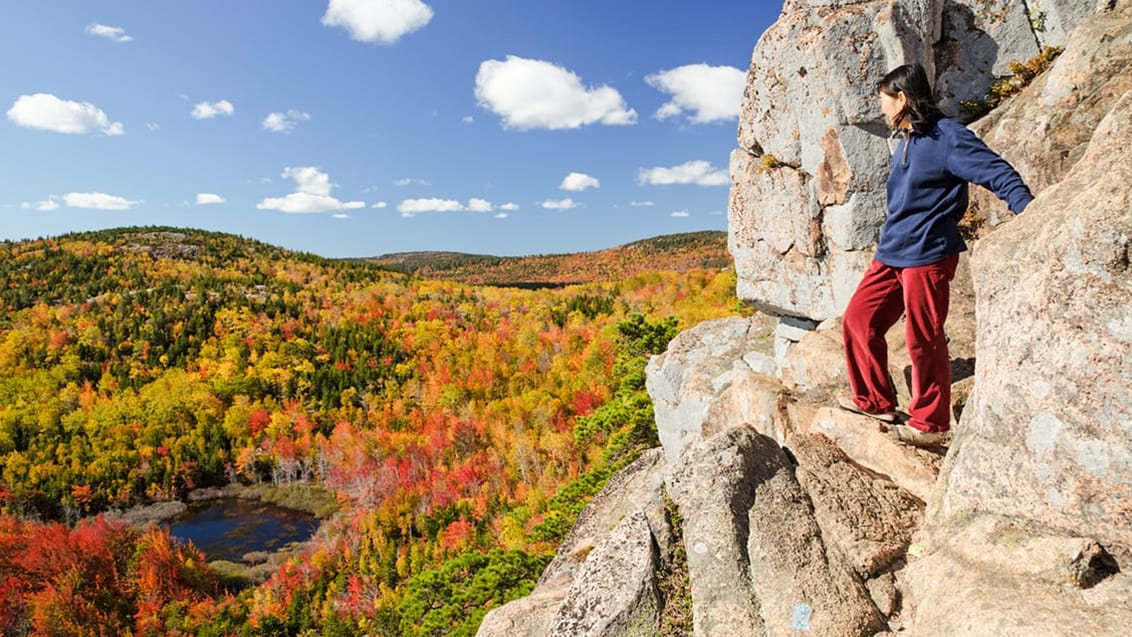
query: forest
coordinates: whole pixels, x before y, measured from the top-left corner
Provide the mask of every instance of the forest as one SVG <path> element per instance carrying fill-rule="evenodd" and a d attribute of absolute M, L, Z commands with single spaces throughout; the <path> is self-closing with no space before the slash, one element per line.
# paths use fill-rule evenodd
<path fill-rule="evenodd" d="M 127 228 L 0 244 L 0 560 L 0 635 L 473 635 L 486 611 L 528 593 L 580 511 L 614 473 L 657 444 L 651 404 L 644 390 L 644 364 L 679 332 L 704 320 L 750 313 L 734 296 L 735 274 L 729 263 L 719 265 L 719 237 L 672 238 L 650 244 L 647 270 L 602 252 L 564 257 L 574 282 L 532 290 L 505 284 L 540 280 L 517 259 L 486 275 L 482 262 L 466 280 L 439 280 L 370 262 L 323 259 L 231 235 L 172 228 Z M 176 542 L 162 525 L 132 526 L 104 515 L 107 511 L 184 497 L 195 489 L 234 483 L 328 490 L 338 504 L 308 548 L 262 583 L 243 582 L 214 568 L 194 545 Z M 620 251 L 639 262 L 638 250 Z"/>

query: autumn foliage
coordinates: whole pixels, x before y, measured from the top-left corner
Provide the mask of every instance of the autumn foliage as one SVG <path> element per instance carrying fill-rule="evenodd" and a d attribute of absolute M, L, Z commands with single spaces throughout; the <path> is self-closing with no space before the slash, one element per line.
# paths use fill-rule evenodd
<path fill-rule="evenodd" d="M 668 270 L 662 251 L 649 254 L 650 270 L 616 279 L 529 290 L 418 278 L 361 262 L 330 261 L 227 235 L 154 228 L 111 231 L 0 245 L 0 470 L 0 630 L 6 635 L 39 634 L 473 634 L 484 612 L 528 591 L 575 516 L 611 475 L 657 441 L 642 371 L 649 355 L 662 351 L 679 329 L 739 311 L 731 268 L 686 268 L 687 243 Z M 172 541 L 161 528 L 133 529 L 94 516 L 104 510 L 183 496 L 194 488 L 235 483 L 315 484 L 335 494 L 340 511 L 324 521 L 313 548 L 259 586 L 225 592 L 201 554 Z"/>

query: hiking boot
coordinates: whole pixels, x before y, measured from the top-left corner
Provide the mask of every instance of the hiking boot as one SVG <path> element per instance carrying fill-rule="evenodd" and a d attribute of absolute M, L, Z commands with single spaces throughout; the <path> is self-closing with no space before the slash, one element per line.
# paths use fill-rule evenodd
<path fill-rule="evenodd" d="M 839 408 L 857 414 L 866 416 L 880 421 L 886 423 L 892 424 L 898 422 L 898 412 L 894 411 L 882 412 L 871 412 L 858 407 L 853 399 L 847 396 L 839 396 L 837 400 Z"/>
<path fill-rule="evenodd" d="M 888 429 L 896 435 L 897 439 L 904 443 L 919 447 L 936 447 L 943 446 L 948 438 L 949 432 L 925 432 L 906 424 L 895 424 Z"/>

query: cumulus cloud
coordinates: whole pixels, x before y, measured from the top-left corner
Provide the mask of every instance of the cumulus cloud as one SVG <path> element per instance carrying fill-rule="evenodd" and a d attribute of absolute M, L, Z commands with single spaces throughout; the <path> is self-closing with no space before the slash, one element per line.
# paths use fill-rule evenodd
<path fill-rule="evenodd" d="M 474 117 L 472 116 L 464 116 L 462 119 L 463 123 L 470 124 L 474 122 Z"/>
<path fill-rule="evenodd" d="M 82 134 L 99 131 L 108 136 L 124 135 L 124 129 L 120 122 L 111 123 L 107 115 L 100 109 L 88 102 L 77 102 L 60 99 L 54 95 L 45 93 L 19 96 L 7 112 L 8 119 L 17 125 L 67 134 Z"/>
<path fill-rule="evenodd" d="M 520 209 L 518 205 L 512 202 L 508 202 L 499 206 L 500 210 L 505 211 L 516 211 Z"/>
<path fill-rule="evenodd" d="M 629 203 L 630 207 L 650 207 L 656 205 L 651 201 L 633 201 Z"/>
<path fill-rule="evenodd" d="M 637 116 L 636 111 L 628 108 L 619 91 L 607 86 L 587 88 L 575 73 L 549 62 L 508 55 L 505 61 L 488 60 L 481 63 L 476 78 L 475 94 L 479 105 L 501 116 L 505 127 L 524 129 L 571 129 L 590 124 L 622 125 L 635 124 Z"/>
<path fill-rule="evenodd" d="M 120 27 L 103 25 L 96 23 L 92 23 L 85 28 L 86 33 L 94 36 L 103 37 L 119 43 L 128 42 L 134 40 Z"/>
<path fill-rule="evenodd" d="M 559 187 L 563 190 L 579 192 L 591 188 L 599 188 L 600 184 L 599 180 L 587 174 L 575 172 L 570 172 L 563 180 Z"/>
<path fill-rule="evenodd" d="M 471 198 L 468 203 L 467 210 L 474 212 L 489 212 L 493 210 L 493 205 L 489 202 L 483 199 L 477 198 Z"/>
<path fill-rule="evenodd" d="M 435 13 L 428 5 L 419 0 L 330 0 L 327 10 L 322 18 L 322 24 L 328 26 L 343 27 L 348 31 L 352 39 L 365 42 L 376 42 L 384 44 L 393 44 L 403 35 L 414 32 L 427 25 Z"/>
<path fill-rule="evenodd" d="M 337 185 L 330 182 L 328 174 L 322 172 L 316 167 L 286 167 L 282 174 L 283 178 L 292 178 L 296 183 L 296 191 L 280 198 L 266 198 L 257 205 L 257 209 L 276 210 L 288 213 L 317 213 L 362 208 L 366 205 L 363 201 L 353 201 L 343 202 L 331 196 L 331 189 Z"/>
<path fill-rule="evenodd" d="M 572 197 L 559 200 L 545 200 L 540 204 L 544 209 L 561 210 L 575 209 L 578 204 L 572 200 Z"/>
<path fill-rule="evenodd" d="M 306 121 L 310 119 L 310 114 L 293 109 L 289 109 L 286 113 L 280 112 L 272 112 L 267 115 L 262 122 L 262 127 L 266 130 L 273 132 L 288 133 L 301 121 Z"/>
<path fill-rule="evenodd" d="M 352 216 L 346 213 L 335 213 L 330 216 L 335 219 L 350 219 L 351 217 Z"/>
<path fill-rule="evenodd" d="M 672 211 L 670 216 L 676 218 L 686 218 L 690 216 L 689 212 L 685 210 L 680 210 L 676 211 Z"/>
<path fill-rule="evenodd" d="M 655 115 L 660 120 L 685 114 L 692 123 L 701 124 L 737 118 L 746 81 L 746 73 L 740 69 L 728 66 L 710 66 L 706 64 L 691 64 L 652 74 L 644 78 L 648 84 L 672 97 L 670 101 L 661 106 Z"/>
<path fill-rule="evenodd" d="M 376 201 L 378 202 L 374 202 L 371 206 L 373 208 L 379 209 L 383 209 L 387 207 L 387 202 L 383 201 Z"/>
<path fill-rule="evenodd" d="M 40 211 L 47 211 L 56 210 L 62 205 L 72 208 L 79 208 L 109 210 L 127 210 L 142 202 L 127 199 L 123 197 L 97 192 L 89 193 L 70 193 L 62 195 L 51 195 L 48 199 L 32 204 L 25 201 L 20 207 L 27 209 L 33 208 Z"/>
<path fill-rule="evenodd" d="M 227 200 L 222 196 L 212 193 L 198 193 L 196 196 L 196 205 L 202 205 L 219 204 L 226 203 Z"/>
<path fill-rule="evenodd" d="M 505 219 L 509 217 L 509 214 L 506 212 L 500 212 L 495 215 L 496 220 L 497 219 Z"/>
<path fill-rule="evenodd" d="M 432 184 L 428 181 L 423 179 L 411 178 L 402 178 L 394 181 L 393 185 L 402 187 L 412 185 L 429 186 Z"/>
<path fill-rule="evenodd" d="M 671 168 L 663 167 L 641 168 L 638 173 L 638 184 L 660 185 L 683 184 L 693 184 L 703 186 L 719 186 L 729 184 L 729 176 L 726 169 L 715 169 L 707 160 L 693 160 Z"/>
<path fill-rule="evenodd" d="M 195 119 L 210 119 L 222 115 L 231 116 L 234 112 L 234 105 L 227 100 L 222 100 L 215 102 L 201 102 L 195 105 L 192 111 L 191 116 Z"/>
<path fill-rule="evenodd" d="M 410 218 L 418 214 L 433 212 L 458 212 L 462 211 L 480 213 L 489 212 L 495 209 L 489 201 L 479 198 L 469 198 L 467 205 L 461 204 L 458 200 L 433 198 L 405 199 L 398 205 L 398 209 L 404 218 Z"/>

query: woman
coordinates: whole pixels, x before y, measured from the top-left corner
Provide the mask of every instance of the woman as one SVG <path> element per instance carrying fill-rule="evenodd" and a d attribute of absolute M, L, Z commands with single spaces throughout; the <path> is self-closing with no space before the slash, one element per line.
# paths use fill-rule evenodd
<path fill-rule="evenodd" d="M 989 188 L 1019 215 L 1034 197 L 1016 171 L 963 125 L 944 117 L 933 100 L 931 85 L 921 64 L 896 67 L 878 83 L 881 110 L 898 139 L 887 184 L 887 219 L 882 229 L 874 259 L 844 311 L 843 335 L 852 396 L 840 398 L 841 408 L 897 424 L 897 394 L 888 371 L 886 331 L 906 313 L 906 339 L 912 365 L 911 402 L 907 406 L 907 421 L 892 426 L 901 441 L 920 446 L 941 445 L 950 426 L 950 363 L 944 326 L 949 306 L 949 284 L 954 275 L 960 253 L 967 249 L 956 225 L 968 207 L 968 181 Z"/>

